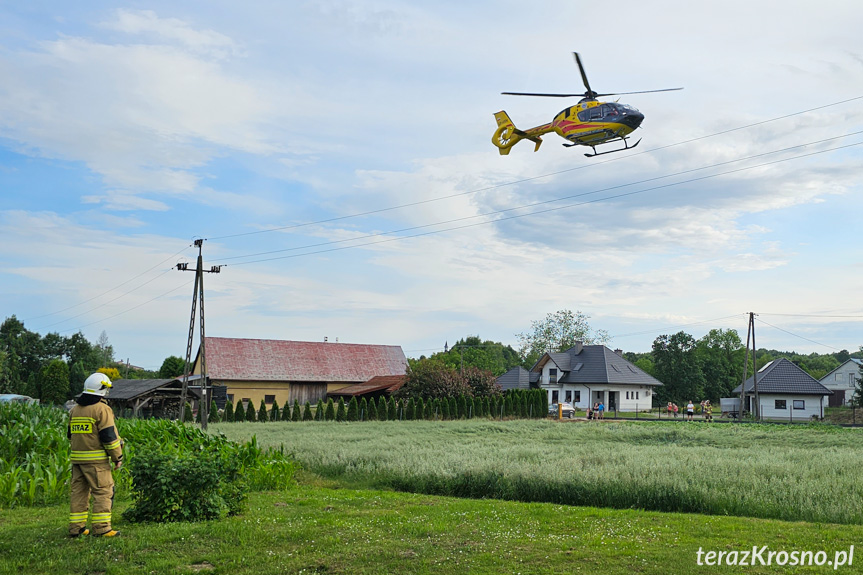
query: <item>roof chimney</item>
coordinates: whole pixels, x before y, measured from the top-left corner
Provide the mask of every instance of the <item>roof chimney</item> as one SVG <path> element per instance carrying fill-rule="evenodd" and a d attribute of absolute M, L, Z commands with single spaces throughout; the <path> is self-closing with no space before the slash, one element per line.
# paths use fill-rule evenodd
<path fill-rule="evenodd" d="M 577 355 L 581 353 L 583 349 L 583 342 L 581 341 L 576 341 L 574 346 L 573 347 L 574 351 L 575 349 L 575 354 Z"/>
<path fill-rule="evenodd" d="M 614 350 L 614 353 L 622 357 L 623 353 L 622 349 L 618 349 L 620 348 Z"/>
<path fill-rule="evenodd" d="M 328 341 L 328 337 L 326 336 L 324 336 L 324 340 L 322 341 L 326 342 Z"/>

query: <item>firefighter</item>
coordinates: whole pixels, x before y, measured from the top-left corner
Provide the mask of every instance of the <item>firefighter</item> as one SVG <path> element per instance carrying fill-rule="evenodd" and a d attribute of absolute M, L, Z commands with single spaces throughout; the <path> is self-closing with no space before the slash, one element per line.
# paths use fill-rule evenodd
<path fill-rule="evenodd" d="M 85 380 L 83 393 L 76 399 L 76 405 L 71 409 L 68 433 L 71 443 L 71 472 L 69 537 L 91 534 L 86 527 L 91 494 L 93 499 L 90 517 L 93 536 L 114 537 L 120 533 L 111 527 L 111 512 L 114 494 L 114 482 L 111 468 L 119 469 L 123 463 L 122 441 L 117 432 L 112 411 L 103 398 L 112 386 L 110 379 L 102 373 L 94 373 Z"/>

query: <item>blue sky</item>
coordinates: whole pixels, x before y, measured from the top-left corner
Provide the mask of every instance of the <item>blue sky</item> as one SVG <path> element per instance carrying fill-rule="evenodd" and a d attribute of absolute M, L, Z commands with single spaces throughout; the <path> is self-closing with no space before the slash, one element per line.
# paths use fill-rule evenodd
<path fill-rule="evenodd" d="M 822 353 L 863 345 L 863 257 L 859 248 L 863 112 L 863 44 L 857 28 L 863 14 L 859 2 L 830 1 L 829 9 L 802 2 L 773 3 L 581 2 L 391 2 L 91 2 L 81 6 L 48 1 L 0 6 L 0 315 L 17 315 L 30 330 L 109 336 L 118 356 L 151 369 L 185 349 L 193 275 L 170 269 L 178 261 L 194 262 L 193 238 L 203 237 L 206 265 L 223 264 L 222 273 L 205 277 L 209 335 L 401 345 L 409 356 L 428 354 L 470 333 L 516 345 L 515 334 L 557 309 L 581 310 L 623 350 L 648 351 L 655 336 L 684 329 L 698 338 L 711 328 L 746 330 L 745 311 L 759 312 L 758 346 Z M 577 92 L 583 88 L 570 52 L 580 51 L 593 89 L 611 92 L 684 86 L 683 92 L 622 96 L 646 115 L 635 151 L 591 159 L 549 134 L 538 154 L 527 143 L 500 157 L 492 145 L 493 113 L 505 108 L 519 128 L 544 124 L 571 101 L 501 96 L 500 91 Z M 433 230 L 440 233 L 380 242 Z"/>

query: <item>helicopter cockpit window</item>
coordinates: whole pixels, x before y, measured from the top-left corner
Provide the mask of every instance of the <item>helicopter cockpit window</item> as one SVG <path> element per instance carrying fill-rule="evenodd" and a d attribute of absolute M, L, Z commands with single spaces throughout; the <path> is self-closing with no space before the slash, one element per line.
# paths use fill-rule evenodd
<path fill-rule="evenodd" d="M 581 110 L 578 114 L 578 119 L 581 121 L 589 121 L 591 116 L 590 115 L 591 113 L 589 109 Z"/>
<path fill-rule="evenodd" d="M 602 109 L 601 111 L 602 106 L 598 106 L 590 108 L 590 119 L 593 120 L 601 119 L 602 115 Z"/>
<path fill-rule="evenodd" d="M 617 108 L 616 104 L 604 104 L 600 107 L 602 108 L 602 113 L 603 117 L 615 117 L 620 115 L 620 111 Z"/>

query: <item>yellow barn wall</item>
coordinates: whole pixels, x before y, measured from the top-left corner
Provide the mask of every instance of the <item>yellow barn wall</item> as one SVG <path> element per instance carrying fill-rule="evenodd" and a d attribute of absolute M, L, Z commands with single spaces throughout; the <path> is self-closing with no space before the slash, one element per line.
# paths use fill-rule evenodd
<path fill-rule="evenodd" d="M 295 397 L 303 405 L 309 396 L 301 392 L 304 390 L 311 391 L 309 386 L 326 386 L 326 394 L 361 382 L 315 383 L 299 383 L 264 381 L 222 381 L 214 380 L 213 385 L 227 385 L 227 395 L 233 395 L 233 405 L 247 397 L 250 403 L 257 409 L 266 395 L 274 395 L 277 403 L 283 407 L 286 401 L 293 403 Z M 312 403 L 316 403 L 317 399 L 313 401 L 309 398 Z M 294 391 L 292 395 L 292 386 Z"/>

